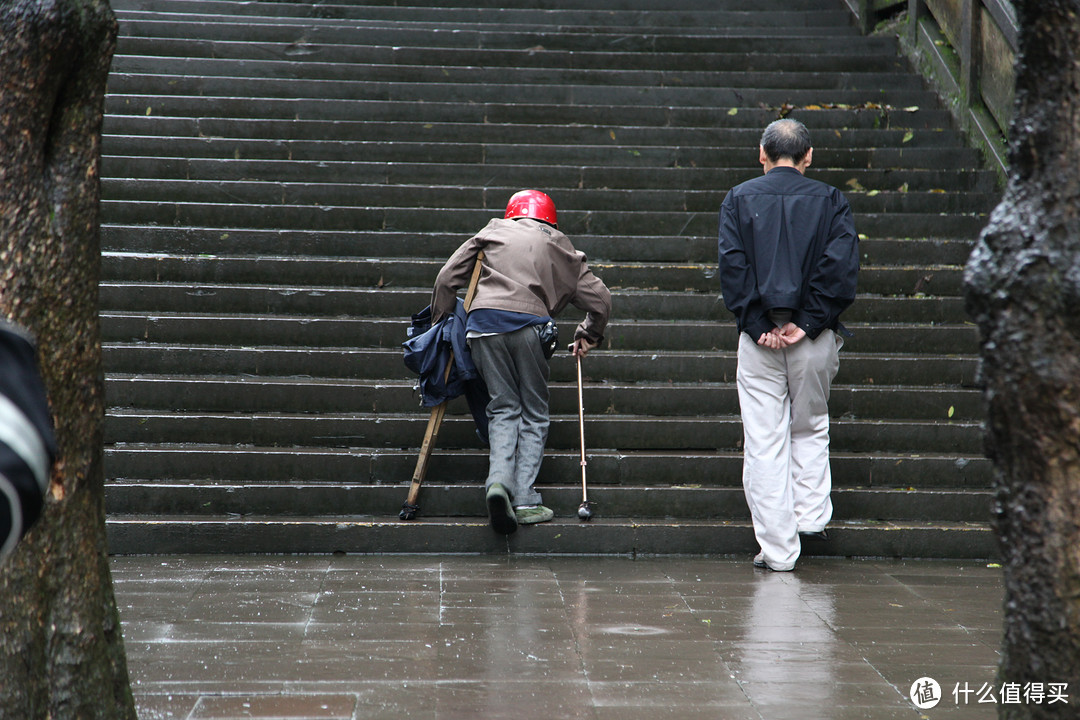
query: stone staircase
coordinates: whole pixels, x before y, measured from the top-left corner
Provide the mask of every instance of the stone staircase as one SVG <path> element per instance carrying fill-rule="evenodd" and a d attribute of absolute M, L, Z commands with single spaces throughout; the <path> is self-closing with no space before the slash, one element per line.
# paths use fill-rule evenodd
<path fill-rule="evenodd" d="M 106 465 L 110 547 L 116 553 L 297 552 L 751 553 L 756 550 L 741 489 L 741 431 L 734 380 L 736 336 L 715 280 L 717 211 L 728 187 L 759 173 L 756 144 L 763 126 L 783 113 L 807 123 L 815 140 L 815 177 L 846 190 L 863 240 L 859 298 L 844 317 L 851 330 L 832 398 L 835 518 L 831 542 L 808 547 L 807 554 L 980 558 L 993 556 L 989 463 L 982 458 L 975 330 L 963 313 L 960 268 L 999 191 L 940 103 L 899 56 L 893 37 L 860 37 L 839 0 L 761 0 L 748 12 L 735 0 L 571 0 L 543 10 L 487 0 L 417 0 L 401 7 L 354 0 L 315 4 L 213 0 L 115 0 L 122 34 L 109 85 L 103 154 L 103 276 L 101 302 L 107 376 Z M 552 428 L 540 484 L 557 520 L 502 538 L 488 528 L 481 487 L 487 464 L 462 401 L 451 404 L 413 523 L 397 520 L 427 421 L 399 348 L 409 316 L 426 305 L 436 271 L 456 247 L 503 209 L 510 193 L 527 186 L 545 190 L 558 204 L 561 225 L 614 293 L 614 315 L 605 346 L 584 361 L 589 490 L 597 517 L 589 524 L 575 518 L 580 496 L 575 368 L 565 352 L 552 359 Z M 566 338 L 581 314 L 573 309 L 558 319 Z"/>

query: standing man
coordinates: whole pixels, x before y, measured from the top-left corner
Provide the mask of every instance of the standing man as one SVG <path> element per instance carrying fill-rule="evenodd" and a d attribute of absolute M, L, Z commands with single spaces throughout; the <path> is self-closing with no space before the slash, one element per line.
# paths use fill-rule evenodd
<path fill-rule="evenodd" d="M 721 205 L 719 224 L 719 262 L 724 303 L 735 315 L 739 333 L 737 383 L 744 434 L 743 485 L 760 551 L 753 565 L 777 571 L 793 571 L 801 550 L 801 539 L 827 540 L 826 527 L 832 517 L 828 402 L 831 383 L 838 369 L 843 329 L 838 317 L 855 299 L 858 266 L 858 244 L 849 203 L 838 189 L 803 176 L 813 157 L 809 133 L 801 122 L 785 119 L 772 122 L 762 134 L 758 156 L 766 174 L 732 188 Z"/>
<path fill-rule="evenodd" d="M 472 358 L 491 395 L 488 406 L 490 453 L 485 496 L 493 529 L 502 534 L 514 533 L 518 525 L 545 522 L 554 516 L 533 486 L 540 467 L 549 426 L 548 391 L 549 365 L 540 334 L 568 303 L 587 313 L 584 321 L 576 328 L 571 353 L 582 358 L 600 343 L 610 314 L 611 300 L 607 287 L 590 271 L 584 254 L 575 250 L 568 238 L 557 229 L 557 211 L 551 198 L 537 190 L 524 190 L 511 196 L 503 219 L 492 219 L 485 228 L 458 248 L 437 275 L 431 303 L 434 323 L 454 310 L 456 291 L 468 284 L 478 253 L 483 251 L 482 270 L 465 325 Z M 554 338 L 543 344 L 553 347 Z"/>

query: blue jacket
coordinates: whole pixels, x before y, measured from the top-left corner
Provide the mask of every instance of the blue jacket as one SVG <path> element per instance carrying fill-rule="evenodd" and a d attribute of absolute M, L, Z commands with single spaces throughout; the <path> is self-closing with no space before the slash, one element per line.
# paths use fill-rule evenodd
<path fill-rule="evenodd" d="M 766 314 L 772 309 L 785 308 L 793 310 L 792 321 L 814 340 L 825 328 L 845 332 L 838 317 L 854 301 L 859 264 L 858 243 L 850 207 L 842 192 L 824 183 L 803 176 L 798 170 L 782 166 L 731 189 L 721 204 L 719 228 L 719 267 L 724 304 L 735 314 L 739 332 L 746 332 L 755 340 L 773 327 Z"/>
<path fill-rule="evenodd" d="M 418 375 L 422 406 L 433 407 L 464 394 L 477 425 L 477 432 L 483 442 L 487 443 L 487 423 L 486 408 L 489 397 L 487 389 L 474 364 L 466 340 L 466 315 L 462 301 L 458 299 L 454 313 L 431 325 L 431 306 L 412 316 L 411 324 L 406 333 L 408 338 L 403 344 L 405 366 Z M 453 350 L 453 365 L 448 380 L 445 372 Z"/>

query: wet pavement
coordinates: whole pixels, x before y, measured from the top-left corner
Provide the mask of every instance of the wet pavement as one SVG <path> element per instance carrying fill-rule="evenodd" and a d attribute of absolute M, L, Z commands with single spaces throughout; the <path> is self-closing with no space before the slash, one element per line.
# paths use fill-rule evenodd
<path fill-rule="evenodd" d="M 552 719 L 720 718 L 724 720 L 996 718 L 998 704 L 985 702 L 994 688 L 1001 631 L 1001 568 L 982 562 L 856 560 L 804 557 L 794 574 L 754 570 L 749 559 L 588 557 L 392 556 L 332 556 L 136 556 L 111 559 L 139 718 L 227 719 Z M 908 696 L 912 683 L 925 676 L 940 683 L 940 705 L 920 711 Z"/>

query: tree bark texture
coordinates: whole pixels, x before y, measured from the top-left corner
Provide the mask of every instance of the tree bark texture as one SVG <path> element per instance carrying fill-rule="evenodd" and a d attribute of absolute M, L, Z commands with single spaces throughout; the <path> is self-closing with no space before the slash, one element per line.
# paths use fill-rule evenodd
<path fill-rule="evenodd" d="M 965 280 L 968 308 L 980 327 L 984 391 L 988 407 L 987 451 L 996 469 L 996 523 L 1003 553 L 1005 592 L 1003 656 L 999 673 L 1002 683 L 1069 683 L 1070 705 L 1039 703 L 997 706 L 1002 719 L 1071 717 L 1080 703 L 1080 0 L 1018 0 L 1015 4 L 1021 25 L 1015 115 L 1010 134 L 1010 178 L 1003 200 L 995 210 L 968 263 Z"/>
<path fill-rule="evenodd" d="M 106 81 L 116 40 L 117 24 L 107 0 L 0 0 L 0 312 L 36 335 L 41 369 L 56 427 L 58 454 L 42 516 L 0 572 L 0 718 L 135 718 L 124 651 L 109 569 L 105 538 L 103 454 L 104 385 L 98 318 L 100 167 L 100 142 Z"/>

